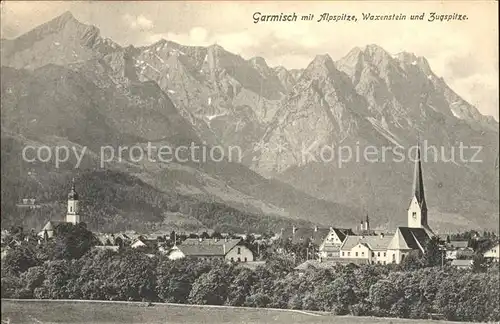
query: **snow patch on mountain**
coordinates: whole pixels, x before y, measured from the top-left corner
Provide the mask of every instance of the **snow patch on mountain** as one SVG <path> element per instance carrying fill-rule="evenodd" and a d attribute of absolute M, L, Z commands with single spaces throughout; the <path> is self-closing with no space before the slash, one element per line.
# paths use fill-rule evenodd
<path fill-rule="evenodd" d="M 379 133 L 392 143 L 397 146 L 404 146 L 400 144 L 401 140 L 393 133 L 389 130 L 387 124 L 379 121 L 372 117 L 366 117 L 366 118 L 373 126 Z"/>
<path fill-rule="evenodd" d="M 227 115 L 227 113 L 223 113 L 219 114 L 210 115 L 204 116 L 209 120 L 207 121 L 211 121 L 216 118 L 219 117 Z"/>

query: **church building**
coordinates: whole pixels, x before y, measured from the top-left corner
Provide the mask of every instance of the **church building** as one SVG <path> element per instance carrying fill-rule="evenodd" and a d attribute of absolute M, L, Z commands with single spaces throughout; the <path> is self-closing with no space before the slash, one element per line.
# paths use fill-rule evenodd
<path fill-rule="evenodd" d="M 417 148 L 417 155 L 415 161 L 412 192 L 412 197 L 407 210 L 407 227 L 398 227 L 392 239 L 387 248 L 388 262 L 400 264 L 408 254 L 412 251 L 418 250 L 425 254 L 425 246 L 427 241 L 435 235 L 428 225 L 427 207 L 425 198 L 423 176 L 421 162 L 420 144 Z"/>
<path fill-rule="evenodd" d="M 68 193 L 67 208 L 67 213 L 64 221 L 51 221 L 53 220 L 48 221 L 42 229 L 38 234 L 39 237 L 46 239 L 52 238 L 55 233 L 55 227 L 62 223 L 70 223 L 74 225 L 80 223 L 79 204 L 79 197 L 76 191 L 74 177 L 72 181 L 72 186 L 70 192 Z"/>
<path fill-rule="evenodd" d="M 66 218 L 66 222 L 74 224 L 74 225 L 80 223 L 79 206 L 78 194 L 75 189 L 75 186 L 74 177 L 72 181 L 72 186 L 70 192 L 68 193 L 67 212 Z"/>
<path fill-rule="evenodd" d="M 425 248 L 427 241 L 435 235 L 428 225 L 427 207 L 425 197 L 422 167 L 421 163 L 420 146 L 418 146 L 414 169 L 412 195 L 407 211 L 407 226 L 397 228 L 394 234 L 388 234 L 372 235 L 375 233 L 370 230 L 368 216 L 365 222 L 362 221 L 358 235 L 347 235 L 339 245 L 337 254 L 325 255 L 319 254 L 326 259 L 330 257 L 342 263 L 373 264 L 378 264 L 401 263 L 409 253 L 416 251 L 425 252 Z M 324 249 L 325 243 L 320 249 L 320 254 Z"/>
<path fill-rule="evenodd" d="M 430 228 L 428 224 L 427 208 L 424 191 L 424 187 L 422 171 L 420 151 L 420 147 L 418 145 L 417 150 L 417 157 L 415 163 L 412 192 L 413 196 L 408 207 L 408 227 L 413 228 L 423 228 L 429 236 L 434 236 L 434 234 Z"/>

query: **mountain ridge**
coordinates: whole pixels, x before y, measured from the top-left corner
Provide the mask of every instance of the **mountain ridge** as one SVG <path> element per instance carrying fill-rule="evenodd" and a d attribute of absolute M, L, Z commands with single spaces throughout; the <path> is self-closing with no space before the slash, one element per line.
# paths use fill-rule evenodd
<path fill-rule="evenodd" d="M 361 164 L 348 170 L 302 161 L 300 144 L 337 145 L 399 145 L 407 147 L 420 138 L 428 137 L 431 141 L 448 148 L 461 140 L 486 147 L 482 155 L 488 162 L 498 151 L 498 122 L 480 114 L 478 110 L 461 98 L 439 77 L 435 75 L 426 59 L 407 52 L 392 55 L 376 44 L 355 48 L 336 62 L 328 54 L 318 55 L 303 69 L 286 69 L 282 67 L 270 67 L 263 57 L 254 57 L 247 60 L 215 44 L 207 47 L 182 45 L 166 40 L 160 40 L 150 45 L 122 47 L 110 40 L 100 38 L 98 28 L 79 23 L 72 15 L 65 14 L 45 24 L 29 37 L 33 42 L 24 41 L 15 46 L 16 40 L 1 40 L 9 44 L 6 51 L 2 50 L 2 64 L 13 68 L 34 70 L 48 64 L 60 65 L 77 72 L 96 86 L 95 96 L 103 94 L 117 106 L 108 111 L 110 120 L 119 125 L 118 119 L 123 118 L 123 129 L 137 138 L 156 141 L 169 138 L 178 131 L 184 137 L 224 147 L 235 145 L 242 149 L 244 165 L 269 179 L 275 178 L 296 188 L 286 193 L 293 195 L 305 190 L 307 197 L 319 198 L 311 204 L 340 203 L 347 207 L 341 214 L 344 220 L 358 217 L 360 211 L 352 212 L 349 208 L 368 210 L 383 227 L 406 221 L 404 207 L 407 197 L 403 198 L 407 180 L 381 180 L 391 177 L 389 171 L 396 170 L 403 179 L 411 176 L 406 166 Z M 439 184 L 432 179 L 456 177 L 463 180 L 467 188 L 479 192 L 474 199 L 484 198 L 479 207 L 464 207 L 464 213 L 473 215 L 469 226 L 485 226 L 495 219 L 489 214 L 498 211 L 498 194 L 487 192 L 494 187 L 495 172 L 476 165 L 461 165 L 450 168 L 429 164 L 429 187 Z M 158 118 L 150 118 L 147 126 L 139 126 L 146 110 L 136 110 L 141 105 L 147 104 L 162 113 L 167 109 L 179 116 L 171 125 L 173 131 L 163 134 Z M 475 205 L 471 197 L 456 195 L 433 201 L 439 213 L 446 214 L 451 210 L 460 217 L 453 209 L 457 206 Z M 304 218 L 328 220 L 326 211 L 311 206 L 295 215 Z M 239 189 L 245 191 L 258 200 L 266 200 L 262 194 L 242 184 Z M 449 183 L 449 192 L 461 192 L 459 180 Z M 474 182 L 468 172 L 480 174 L 484 183 Z M 378 200 L 372 203 L 363 196 L 373 196 L 380 188 Z M 373 178 L 373 185 L 368 187 L 363 177 Z M 384 202 L 392 216 L 386 216 L 382 210 Z M 274 202 L 287 200 L 283 192 L 281 198 L 274 197 Z M 284 153 L 276 150 L 281 144 L 285 144 Z M 8 89 L 4 90 L 1 98 L 8 97 Z M 189 134 L 177 126 L 180 122 Z M 398 193 L 393 197 L 391 189 Z M 351 211 L 354 217 L 346 217 Z"/>

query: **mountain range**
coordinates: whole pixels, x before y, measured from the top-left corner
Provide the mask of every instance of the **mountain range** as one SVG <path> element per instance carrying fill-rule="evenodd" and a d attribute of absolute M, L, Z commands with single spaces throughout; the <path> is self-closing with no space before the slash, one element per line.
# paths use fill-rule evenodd
<path fill-rule="evenodd" d="M 34 226 L 50 217 L 61 217 L 64 212 L 64 191 L 75 174 L 81 181 L 90 226 L 104 230 L 121 230 L 136 226 L 149 230 L 212 228 L 235 231 L 274 230 L 291 225 L 356 226 L 367 213 L 375 227 L 386 230 L 406 223 L 406 208 L 411 196 L 412 163 L 352 161 L 341 166 L 334 162 L 304 161 L 303 147 L 345 146 L 410 147 L 419 139 L 449 151 L 460 143 L 482 147 L 478 157 L 483 163 L 431 162 L 423 163 L 430 225 L 439 231 L 473 228 L 496 228 L 498 221 L 498 169 L 494 164 L 498 156 L 498 124 L 493 118 L 484 116 L 452 90 L 443 79 L 434 74 L 426 59 L 410 53 L 390 54 L 376 44 L 354 49 L 337 62 L 327 54 L 317 55 L 306 68 L 294 70 L 269 66 L 263 57 L 245 59 L 218 46 L 186 46 L 164 39 L 145 47 L 123 46 L 100 36 L 99 28 L 81 23 L 68 12 L 18 37 L 1 41 L 2 193 L 2 224 L 26 223 Z M 177 147 L 194 143 L 204 147 L 241 148 L 241 161 L 165 162 L 114 158 L 102 171 L 99 157 L 102 146 L 141 146 L 145 152 L 147 143 Z M 57 169 L 53 163 L 29 163 L 21 159 L 22 148 L 29 144 L 35 147 L 65 145 L 85 155 L 81 166 L 76 170 L 74 158 Z M 19 214 L 16 202 L 27 196 L 36 198 L 44 207 L 35 214 Z"/>

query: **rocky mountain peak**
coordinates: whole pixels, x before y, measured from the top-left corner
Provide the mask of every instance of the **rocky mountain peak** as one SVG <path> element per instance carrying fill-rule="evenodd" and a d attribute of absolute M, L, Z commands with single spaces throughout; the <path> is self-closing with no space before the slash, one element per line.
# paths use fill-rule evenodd
<path fill-rule="evenodd" d="M 48 64 L 69 64 L 76 62 L 103 56 L 107 54 L 122 49 L 119 45 L 108 39 L 100 38 L 100 31 L 97 27 L 79 22 L 72 14 L 68 11 L 61 15 L 14 39 L 2 42 L 2 61 L 4 65 L 9 65 L 18 68 L 24 68 L 33 69 Z"/>
<path fill-rule="evenodd" d="M 376 44 L 367 44 L 363 49 L 364 54 L 373 55 L 386 56 L 390 56 L 390 55 L 385 49 L 380 46 Z"/>
<path fill-rule="evenodd" d="M 267 78 L 265 79 L 275 77 L 275 73 L 268 65 L 264 58 L 260 57 L 254 57 L 249 60 L 249 61 L 253 68 L 254 68 L 259 72 L 262 77 Z"/>
<path fill-rule="evenodd" d="M 311 64 L 320 65 L 333 65 L 333 61 L 329 54 L 319 54 L 321 55 L 316 55 Z"/>
<path fill-rule="evenodd" d="M 343 57 L 342 60 L 348 62 L 356 63 L 361 59 L 362 59 L 363 54 L 363 50 L 362 49 L 358 47 L 354 47 L 351 51 L 347 52 L 349 53 Z"/>
<path fill-rule="evenodd" d="M 392 57 L 388 52 L 378 45 L 371 44 L 366 46 L 365 47 L 363 51 L 363 57 L 365 61 L 370 63 L 371 64 L 376 66 L 383 67 L 388 65 L 392 62 L 393 58 Z"/>
<path fill-rule="evenodd" d="M 407 64 L 411 64 L 412 62 L 416 62 L 417 58 L 417 56 L 413 53 L 405 52 L 401 52 L 397 54 L 394 57 L 400 61 Z"/>
<path fill-rule="evenodd" d="M 336 67 L 341 71 L 345 73 L 350 77 L 352 82 L 356 85 L 363 80 L 367 78 L 371 80 L 380 79 L 380 78 L 385 79 L 390 74 L 397 74 L 400 69 L 398 66 L 398 62 L 385 50 L 380 46 L 373 44 L 369 44 L 363 48 L 355 47 L 345 56 L 336 62 Z"/>
<path fill-rule="evenodd" d="M 161 39 L 150 45 L 150 47 L 160 46 L 164 45 L 168 43 L 168 41 L 163 38 L 161 38 Z"/>
<path fill-rule="evenodd" d="M 273 69 L 276 73 L 280 73 L 284 71 L 286 71 L 288 70 L 284 67 L 280 65 L 273 68 Z"/>
<path fill-rule="evenodd" d="M 323 54 L 321 55 L 316 55 L 312 62 L 308 66 L 303 73 L 303 75 L 318 75 L 325 76 L 337 70 L 332 59 L 328 54 Z"/>
<path fill-rule="evenodd" d="M 69 10 L 64 13 L 41 25 L 29 32 L 19 38 L 28 38 L 38 36 L 37 38 L 43 37 L 49 34 L 59 32 L 67 28 L 74 28 L 74 29 L 90 27 L 90 26 L 84 24 L 77 20 Z M 98 30 L 95 26 L 94 28 Z"/>
<path fill-rule="evenodd" d="M 78 22 L 77 20 L 70 11 L 66 11 L 60 15 L 52 20 L 53 21 L 57 21 L 64 22 L 73 21 Z"/>
<path fill-rule="evenodd" d="M 215 53 L 225 52 L 226 50 L 221 46 L 217 44 L 213 44 L 209 46 L 208 45 L 207 49 L 214 52 Z"/>
<path fill-rule="evenodd" d="M 336 62 L 335 61 L 336 68 L 345 73 L 351 78 L 354 83 L 356 83 L 356 79 L 358 78 L 362 68 L 363 62 L 363 51 L 359 47 L 355 47 L 345 56 Z"/>
<path fill-rule="evenodd" d="M 41 25 L 17 38 L 18 43 L 23 43 L 29 45 L 33 42 L 38 40 L 50 34 L 55 33 L 60 31 L 69 25 L 83 25 L 75 19 L 71 12 L 68 11 Z"/>
<path fill-rule="evenodd" d="M 407 66 L 411 65 L 413 66 L 417 66 L 427 75 L 433 74 L 432 73 L 429 63 L 428 62 L 425 58 L 421 56 L 417 56 L 413 53 L 406 52 L 402 52 L 395 55 L 394 56 L 395 60 L 396 59 L 403 64 Z"/>
<path fill-rule="evenodd" d="M 254 66 L 258 66 L 262 67 L 269 68 L 269 67 L 266 61 L 263 57 L 258 56 L 250 59 L 250 61 Z"/>
<path fill-rule="evenodd" d="M 291 90 L 296 83 L 297 79 L 284 67 L 282 66 L 278 66 L 274 68 L 273 67 L 274 72 L 280 81 L 284 89 L 288 92 Z"/>

